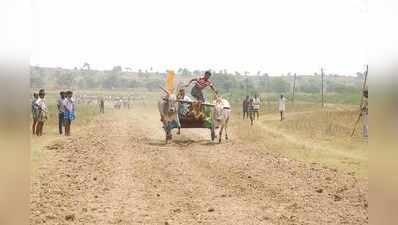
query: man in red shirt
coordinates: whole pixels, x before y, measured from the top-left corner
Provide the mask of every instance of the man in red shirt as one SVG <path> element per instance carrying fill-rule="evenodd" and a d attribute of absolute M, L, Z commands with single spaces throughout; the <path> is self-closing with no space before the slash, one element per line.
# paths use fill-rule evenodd
<path fill-rule="evenodd" d="M 204 75 L 204 76 L 190 80 L 186 87 L 190 87 L 188 86 L 193 82 L 195 82 L 195 84 L 191 91 L 191 95 L 199 101 L 201 102 L 205 102 L 205 101 L 202 90 L 207 87 L 209 86 L 214 92 L 217 96 L 218 93 L 214 87 L 212 83 L 209 79 L 211 75 L 211 73 L 210 71 L 206 71 Z"/>

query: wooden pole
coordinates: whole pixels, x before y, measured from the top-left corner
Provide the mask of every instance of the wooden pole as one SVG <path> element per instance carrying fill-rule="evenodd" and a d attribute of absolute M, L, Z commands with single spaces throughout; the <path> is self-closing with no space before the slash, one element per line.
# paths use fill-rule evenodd
<path fill-rule="evenodd" d="M 352 130 L 351 137 L 355 136 L 354 135 L 356 130 L 357 124 L 358 124 L 360 120 L 362 115 L 361 110 L 354 125 L 353 132 Z"/>
<path fill-rule="evenodd" d="M 368 65 L 366 65 L 366 69 L 364 75 L 364 80 L 362 88 L 362 94 L 360 106 L 360 111 L 357 119 L 354 125 L 353 132 L 352 130 L 351 137 L 355 136 L 354 135 L 356 130 L 356 128 L 359 122 L 362 115 L 362 109 L 363 105 L 364 97 L 363 93 L 365 89 L 367 84 L 368 70 Z"/>
<path fill-rule="evenodd" d="M 362 108 L 364 96 L 363 97 L 363 92 L 365 89 L 367 84 L 368 70 L 368 65 L 366 65 L 366 67 L 364 75 L 365 77 L 364 76 L 364 81 L 362 89 L 362 94 L 360 107 Z"/>
<path fill-rule="evenodd" d="M 248 88 L 248 78 L 246 74 L 246 81 L 245 79 L 246 87 L 246 96 L 250 95 L 249 94 L 248 91 L 249 93 Z"/>
<path fill-rule="evenodd" d="M 269 96 L 271 92 L 270 85 L 270 77 L 271 76 L 267 75 L 267 93 L 268 91 L 267 96 L 267 100 L 268 108 L 272 107 L 271 106 L 270 100 L 270 96 Z"/>
<path fill-rule="evenodd" d="M 324 71 L 322 67 L 321 69 L 321 81 L 322 79 L 321 83 L 321 87 L 322 103 L 322 109 L 324 106 Z"/>
<path fill-rule="evenodd" d="M 293 89 L 292 98 L 292 102 L 294 105 L 295 99 L 295 94 L 296 80 L 296 72 L 294 75 Z"/>

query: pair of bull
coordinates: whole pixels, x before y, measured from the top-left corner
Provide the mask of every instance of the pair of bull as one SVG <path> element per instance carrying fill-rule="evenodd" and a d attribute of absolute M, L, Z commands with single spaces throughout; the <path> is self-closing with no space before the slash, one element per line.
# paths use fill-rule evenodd
<path fill-rule="evenodd" d="M 164 92 L 167 93 L 159 100 L 158 105 L 159 112 L 161 117 L 161 121 L 166 135 L 166 143 L 169 143 L 172 139 L 172 129 L 176 127 L 177 122 L 178 118 L 178 108 L 180 103 L 174 94 L 169 94 L 168 92 Z M 227 130 L 231 111 L 229 102 L 221 97 L 217 97 L 217 98 L 212 105 L 212 115 L 213 120 L 214 128 L 219 128 L 218 135 L 218 140 L 221 144 L 222 134 L 225 129 L 225 139 L 228 140 L 228 135 Z M 215 130 L 212 130 L 212 141 L 215 137 Z"/>

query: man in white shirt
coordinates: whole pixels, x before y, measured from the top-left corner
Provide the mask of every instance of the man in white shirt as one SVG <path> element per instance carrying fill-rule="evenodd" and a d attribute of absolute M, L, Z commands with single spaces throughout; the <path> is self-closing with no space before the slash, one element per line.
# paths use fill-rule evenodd
<path fill-rule="evenodd" d="M 254 116 L 255 118 L 257 114 L 257 119 L 259 119 L 259 114 L 261 102 L 259 97 L 258 97 L 256 93 L 253 100 L 253 110 Z"/>
<path fill-rule="evenodd" d="M 36 134 L 37 136 L 41 136 L 43 134 L 43 130 L 44 124 L 47 119 L 47 106 L 45 98 L 45 93 L 44 89 L 41 89 L 39 92 L 39 97 L 37 101 L 36 100 L 36 104 L 38 108 L 38 121 L 36 127 Z"/>
<path fill-rule="evenodd" d="M 188 110 L 188 104 L 186 103 L 180 102 L 178 105 L 178 112 L 177 116 L 178 126 L 178 130 L 177 134 L 180 134 L 180 131 L 181 125 L 179 121 L 180 116 L 182 116 L 186 114 Z M 192 102 L 192 99 L 187 96 L 186 97 L 185 90 L 183 89 L 179 89 L 177 96 L 177 100 L 188 102 Z"/>

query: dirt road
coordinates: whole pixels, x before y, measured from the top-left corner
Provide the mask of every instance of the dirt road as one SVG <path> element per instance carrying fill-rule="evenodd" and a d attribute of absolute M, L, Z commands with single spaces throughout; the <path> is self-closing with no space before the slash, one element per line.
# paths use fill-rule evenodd
<path fill-rule="evenodd" d="M 176 136 L 173 144 L 163 145 L 164 134 L 161 129 L 158 114 L 152 113 L 138 118 L 138 112 L 122 111 L 111 115 L 105 115 L 97 119 L 94 123 L 65 141 L 51 145 L 43 153 L 44 157 L 32 179 L 31 224 L 188 224 L 241 225 L 274 224 L 368 224 L 367 182 L 360 180 L 349 174 L 323 167 L 318 164 L 305 164 L 252 146 L 233 135 L 238 127 L 231 128 L 231 141 L 220 145 L 209 142 L 209 131 L 196 129 L 182 130 L 182 135 Z"/>

